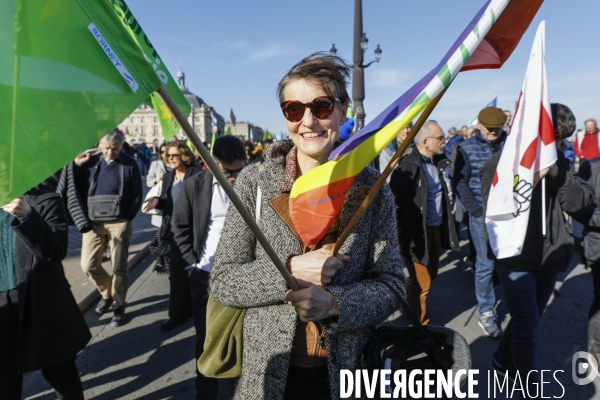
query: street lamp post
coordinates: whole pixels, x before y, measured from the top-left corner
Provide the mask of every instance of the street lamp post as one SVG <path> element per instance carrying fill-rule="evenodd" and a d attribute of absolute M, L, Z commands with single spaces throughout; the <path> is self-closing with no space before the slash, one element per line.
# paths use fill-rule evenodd
<path fill-rule="evenodd" d="M 353 65 L 352 87 L 352 91 L 354 114 L 356 121 L 355 129 L 357 132 L 364 127 L 364 122 L 366 115 L 363 106 L 363 101 L 365 97 L 364 76 L 364 69 L 370 66 L 374 61 L 379 62 L 382 51 L 378 44 L 375 53 L 375 60 L 363 66 L 364 54 L 368 46 L 368 40 L 362 26 L 362 0 L 355 0 L 354 27 Z"/>
<path fill-rule="evenodd" d="M 364 54 L 368 47 L 368 40 L 362 28 L 362 0 L 355 0 L 353 60 L 352 90 L 353 106 L 353 113 L 356 121 L 355 130 L 358 131 L 364 127 L 364 120 L 366 116 L 363 106 L 363 101 L 365 97 L 364 76 L 364 69 L 369 67 L 374 62 L 380 62 L 382 51 L 379 44 L 375 50 L 375 59 L 364 66 Z M 337 50 L 334 43 L 329 53 L 334 56 L 337 55 Z"/>

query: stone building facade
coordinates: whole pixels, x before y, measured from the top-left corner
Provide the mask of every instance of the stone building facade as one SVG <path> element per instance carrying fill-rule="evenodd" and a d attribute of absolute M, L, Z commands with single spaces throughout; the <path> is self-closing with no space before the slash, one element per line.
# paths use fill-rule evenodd
<path fill-rule="evenodd" d="M 251 138 L 250 137 L 250 132 L 252 132 L 252 139 L 254 142 L 258 142 L 262 141 L 264 133 L 263 129 L 254 124 L 250 122 L 240 121 L 236 121 L 236 124 L 234 125 L 230 122 L 225 123 L 225 132 L 229 126 L 231 129 L 232 135 L 237 136 L 242 136 L 247 139 Z"/>
<path fill-rule="evenodd" d="M 225 131 L 225 120 L 214 108 L 205 103 L 203 99 L 188 90 L 185 84 L 185 74 L 180 70 L 177 75 L 179 86 L 191 107 L 191 111 L 188 120 L 201 141 L 210 143 L 212 139 L 212 123 L 211 112 L 217 120 L 217 137 L 222 136 Z M 120 125 L 127 135 L 127 141 L 131 144 L 137 144 L 145 142 L 149 146 L 157 146 L 165 140 L 162 131 L 158 118 L 155 112 L 152 108 L 142 104 Z M 187 139 L 181 130 L 176 135 L 177 138 L 184 140 Z"/>

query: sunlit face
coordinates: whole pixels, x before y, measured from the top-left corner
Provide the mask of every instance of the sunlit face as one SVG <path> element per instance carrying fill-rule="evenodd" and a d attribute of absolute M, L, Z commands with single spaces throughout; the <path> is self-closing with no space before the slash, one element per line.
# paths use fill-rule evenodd
<path fill-rule="evenodd" d="M 596 129 L 597 127 L 595 122 L 593 121 L 587 121 L 585 124 L 586 132 L 591 133 L 593 133 Z"/>
<path fill-rule="evenodd" d="M 106 161 L 109 162 L 115 160 L 119 155 L 123 148 L 123 143 L 119 141 L 107 141 L 103 139 L 99 142 L 99 147 Z"/>
<path fill-rule="evenodd" d="M 429 132 L 423 140 L 423 146 L 427 151 L 431 155 L 438 155 L 444 153 L 446 143 L 446 139 L 443 132 L 437 123 L 428 124 Z"/>
<path fill-rule="evenodd" d="M 176 169 L 180 168 L 184 165 L 179 150 L 175 147 L 170 147 L 167 149 L 166 160 L 167 158 L 167 163 L 171 169 Z"/>
<path fill-rule="evenodd" d="M 491 128 L 489 129 L 484 126 L 481 124 L 479 124 L 478 127 L 484 139 L 489 142 L 493 142 L 497 140 L 500 136 L 503 130 L 503 128 Z"/>
<path fill-rule="evenodd" d="M 291 122 L 286 119 L 287 126 L 291 139 L 298 148 L 298 157 L 307 157 L 318 161 L 324 163 L 333 149 L 334 143 L 339 137 L 339 127 L 345 123 L 345 119 L 346 109 L 342 110 L 342 105 L 336 101 L 333 113 L 328 117 L 324 119 L 317 119 L 311 112 L 310 108 L 305 108 L 302 120 L 295 122 Z M 286 85 L 283 91 L 284 101 L 295 100 L 305 103 L 312 102 L 315 98 L 328 95 L 324 89 L 304 79 L 299 79 L 291 82 Z"/>

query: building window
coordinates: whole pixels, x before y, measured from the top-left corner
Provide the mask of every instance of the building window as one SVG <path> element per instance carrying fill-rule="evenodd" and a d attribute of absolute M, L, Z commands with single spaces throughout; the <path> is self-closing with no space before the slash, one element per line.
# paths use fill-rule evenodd
<path fill-rule="evenodd" d="M 140 123 L 145 123 L 145 118 L 144 117 L 140 117 Z"/>
<path fill-rule="evenodd" d="M 195 129 L 196 134 L 200 134 L 200 126 L 196 126 Z"/>
<path fill-rule="evenodd" d="M 141 131 L 140 135 L 142 136 L 145 136 L 146 134 L 146 130 L 144 126 L 141 127 Z"/>
<path fill-rule="evenodd" d="M 154 117 L 153 118 L 153 122 L 156 123 L 158 122 L 158 120 L 156 116 Z"/>
<path fill-rule="evenodd" d="M 130 118 L 130 123 L 133 124 L 135 123 L 135 118 L 133 117 Z"/>
<path fill-rule="evenodd" d="M 154 136 L 158 135 L 158 126 L 153 126 L 153 134 Z"/>

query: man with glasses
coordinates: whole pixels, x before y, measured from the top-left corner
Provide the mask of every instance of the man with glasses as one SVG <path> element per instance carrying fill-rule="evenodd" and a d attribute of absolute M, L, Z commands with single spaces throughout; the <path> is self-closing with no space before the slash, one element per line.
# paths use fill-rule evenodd
<path fill-rule="evenodd" d="M 437 277 L 441 247 L 455 250 L 459 249 L 458 239 L 446 184 L 442 174 L 449 163 L 444 154 L 445 138 L 442 130 L 437 123 L 429 121 L 424 123 L 414 139 L 417 150 L 402 158 L 397 167 L 391 175 L 390 186 L 395 197 L 398 208 L 397 215 L 398 221 L 400 245 L 410 277 L 407 296 L 410 308 L 423 325 L 427 325 L 429 321 L 426 308 L 426 302 L 433 280 Z"/>
<path fill-rule="evenodd" d="M 480 111 L 478 118 L 479 122 L 475 136 L 458 144 L 452 182 L 454 186 L 454 191 L 458 196 L 469 216 L 469 228 L 476 252 L 475 289 L 479 312 L 479 325 L 487 336 L 499 338 L 502 334 L 494 307 L 496 302 L 493 281 L 494 262 L 488 258 L 488 250 L 486 240 L 486 233 L 479 172 L 485 163 L 496 153 L 501 150 L 507 135 L 503 128 L 508 117 L 500 108 L 488 107 Z"/>
<path fill-rule="evenodd" d="M 220 185 L 207 169 L 184 181 L 175 202 L 171 225 L 175 247 L 171 250 L 178 253 L 186 261 L 192 296 L 192 312 L 197 338 L 195 348 L 195 360 L 202 354 L 206 328 L 206 308 L 208 297 L 208 281 L 223 228 L 230 201 Z M 231 185 L 233 185 L 239 173 L 246 164 L 246 155 L 244 145 L 239 139 L 233 136 L 223 136 L 214 142 L 213 157 Z M 218 380 L 204 377 L 196 370 L 196 390 L 198 399 L 217 399 Z"/>

